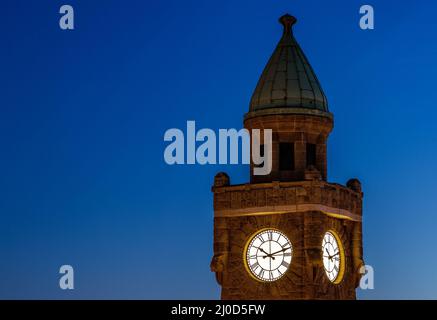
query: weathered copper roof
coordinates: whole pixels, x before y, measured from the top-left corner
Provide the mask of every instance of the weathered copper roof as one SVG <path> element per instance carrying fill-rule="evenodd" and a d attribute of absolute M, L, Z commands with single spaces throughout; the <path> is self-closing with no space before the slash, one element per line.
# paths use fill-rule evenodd
<path fill-rule="evenodd" d="M 316 76 L 305 55 L 293 35 L 292 28 L 293 24 L 298 20 L 294 17 L 287 14 L 278 19 L 284 27 L 283 35 L 276 48 L 268 62 L 259 80 L 250 102 L 249 114 L 246 115 L 246 118 L 251 115 L 294 113 L 311 114 L 332 117 L 328 109 L 328 105 L 326 97 Z"/>

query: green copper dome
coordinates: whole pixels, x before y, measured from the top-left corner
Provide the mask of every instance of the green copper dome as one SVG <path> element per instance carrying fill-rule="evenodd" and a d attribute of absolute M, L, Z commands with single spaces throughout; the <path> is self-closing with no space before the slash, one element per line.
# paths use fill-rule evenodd
<path fill-rule="evenodd" d="M 316 76 L 305 55 L 293 35 L 292 29 L 292 25 L 298 20 L 294 17 L 287 14 L 278 19 L 284 27 L 283 35 L 276 48 L 264 69 L 251 99 L 249 111 L 245 118 L 252 116 L 259 115 L 292 113 L 317 115 L 332 118 L 332 114 L 328 111 L 328 103 L 326 97 Z"/>

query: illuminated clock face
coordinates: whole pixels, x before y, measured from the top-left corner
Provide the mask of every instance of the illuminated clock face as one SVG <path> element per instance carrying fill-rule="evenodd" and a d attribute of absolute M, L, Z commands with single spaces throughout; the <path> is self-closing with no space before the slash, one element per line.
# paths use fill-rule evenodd
<path fill-rule="evenodd" d="M 282 277 L 289 268 L 292 258 L 293 249 L 290 241 L 281 231 L 271 229 L 261 231 L 251 238 L 247 247 L 246 256 L 246 263 L 251 274 L 257 279 L 263 281 L 275 281 Z"/>
<path fill-rule="evenodd" d="M 325 233 L 322 244 L 322 249 L 323 263 L 326 274 L 330 281 L 334 283 L 339 283 L 341 280 L 344 260 L 344 255 L 342 249 L 340 241 L 334 233 L 329 231 Z"/>

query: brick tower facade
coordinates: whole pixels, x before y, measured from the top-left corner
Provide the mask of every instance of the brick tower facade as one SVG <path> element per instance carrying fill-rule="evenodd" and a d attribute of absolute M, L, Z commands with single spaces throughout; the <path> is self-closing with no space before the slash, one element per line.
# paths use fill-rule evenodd
<path fill-rule="evenodd" d="M 244 118 L 244 127 L 248 129 L 272 129 L 272 170 L 269 175 L 259 176 L 253 174 L 253 164 L 250 170 L 250 183 L 232 186 L 226 173 L 217 173 L 212 189 L 214 196 L 214 254 L 210 267 L 222 289 L 221 294 L 222 299 L 356 299 L 355 291 L 360 279 L 359 269 L 363 266 L 362 251 L 362 195 L 360 182 L 356 179 L 350 179 L 345 186 L 327 182 L 327 139 L 333 127 L 333 117 L 328 108 L 327 100 L 316 76 L 307 59 L 293 36 L 292 27 L 297 20 L 288 14 L 279 19 L 284 29 L 283 34 L 260 78 L 250 103 L 249 111 Z"/>

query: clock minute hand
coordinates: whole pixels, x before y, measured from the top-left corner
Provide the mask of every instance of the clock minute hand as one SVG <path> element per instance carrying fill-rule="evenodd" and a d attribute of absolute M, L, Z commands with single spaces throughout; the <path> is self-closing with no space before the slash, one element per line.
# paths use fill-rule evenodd
<path fill-rule="evenodd" d="M 284 248 L 271 254 L 271 255 L 275 255 L 276 254 L 287 250 L 291 248 L 289 247 L 285 248 Z"/>
<path fill-rule="evenodd" d="M 330 259 L 331 259 L 340 253 L 338 252 L 334 253 L 331 257 L 330 255 Z"/>

